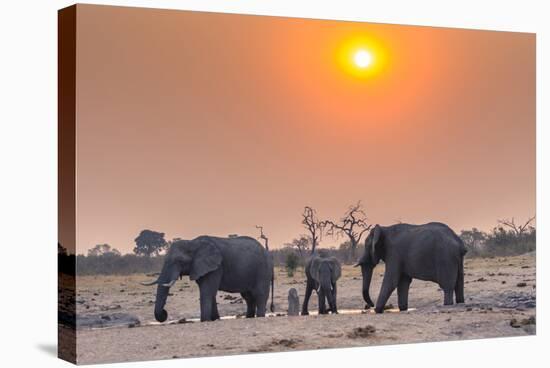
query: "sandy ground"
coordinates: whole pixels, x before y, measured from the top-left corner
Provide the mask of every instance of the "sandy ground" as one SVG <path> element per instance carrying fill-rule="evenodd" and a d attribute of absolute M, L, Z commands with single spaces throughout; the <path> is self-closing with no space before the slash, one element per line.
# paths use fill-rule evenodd
<path fill-rule="evenodd" d="M 138 282 L 152 279 L 145 275 L 79 277 L 77 281 L 77 310 L 79 315 L 112 315 L 116 313 L 129 313 L 139 319 L 139 325 L 93 329 L 81 327 L 77 332 L 77 355 L 79 364 L 222 355 L 256 352 L 281 351 L 468 339 L 530 335 L 535 334 L 535 254 L 487 259 L 468 259 L 465 263 L 465 304 L 446 307 L 442 306 L 443 294 L 436 284 L 414 280 L 411 286 L 408 312 L 392 312 L 376 315 L 372 311 L 360 313 L 364 303 L 361 296 L 361 278 L 359 269 L 346 265 L 338 285 L 338 305 L 341 310 L 354 310 L 354 314 L 290 317 L 278 315 L 265 318 L 246 319 L 241 318 L 201 323 L 179 323 L 199 316 L 199 296 L 196 284 L 186 279 L 177 282 L 172 289 L 166 308 L 170 317 L 164 325 L 156 323 L 153 316 L 155 288 L 142 286 Z M 275 298 L 276 314 L 286 313 L 288 290 L 293 287 L 297 289 L 302 303 L 306 280 L 302 270 L 297 271 L 294 277 L 287 277 L 284 269 L 276 269 Z M 217 297 L 221 316 L 232 316 L 244 313 L 246 308 L 239 295 L 220 292 Z M 385 267 L 378 266 L 373 277 L 372 298 L 376 299 Z M 316 310 L 316 296 L 314 292 L 310 304 L 310 311 Z M 395 291 L 388 303 L 397 306 Z"/>

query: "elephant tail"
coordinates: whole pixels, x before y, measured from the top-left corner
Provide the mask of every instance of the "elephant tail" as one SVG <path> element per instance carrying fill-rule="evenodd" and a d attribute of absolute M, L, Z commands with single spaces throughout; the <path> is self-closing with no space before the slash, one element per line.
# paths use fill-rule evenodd
<path fill-rule="evenodd" d="M 272 272 L 271 283 L 271 298 L 270 311 L 273 313 L 275 309 L 274 304 L 274 272 Z"/>
<path fill-rule="evenodd" d="M 464 303 L 464 271 L 463 258 L 462 256 L 459 264 L 457 277 L 456 281 L 455 290 L 456 302 L 459 303 Z"/>

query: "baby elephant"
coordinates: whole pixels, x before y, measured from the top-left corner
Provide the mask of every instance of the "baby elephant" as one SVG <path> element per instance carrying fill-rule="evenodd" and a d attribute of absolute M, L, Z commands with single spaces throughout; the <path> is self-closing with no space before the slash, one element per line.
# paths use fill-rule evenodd
<path fill-rule="evenodd" d="M 341 266 L 338 260 L 334 257 L 330 257 L 324 253 L 319 254 L 315 254 L 307 261 L 305 270 L 307 279 L 306 291 L 301 315 L 308 315 L 308 304 L 313 288 L 317 291 L 319 299 L 319 314 L 326 314 L 329 312 L 326 308 L 325 299 L 327 300 L 332 313 L 337 313 L 336 296 L 337 289 L 336 284 L 341 275 Z"/>

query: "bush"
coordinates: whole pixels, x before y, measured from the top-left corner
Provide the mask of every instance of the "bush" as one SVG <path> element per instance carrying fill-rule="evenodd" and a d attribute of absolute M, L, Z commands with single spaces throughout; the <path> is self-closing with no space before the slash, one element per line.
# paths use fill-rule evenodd
<path fill-rule="evenodd" d="M 485 242 L 485 250 L 489 255 L 498 256 L 504 256 L 517 255 L 533 251 L 536 249 L 536 230 L 533 228 L 527 232 L 520 234 L 515 233 L 512 231 L 508 231 L 501 227 L 496 227 L 488 236 Z"/>
<path fill-rule="evenodd" d="M 536 228 L 530 228 L 524 232 L 520 233 L 512 230 L 508 230 L 501 226 L 497 226 L 489 233 L 482 232 L 476 229 L 468 230 L 463 230 L 460 235 L 468 251 L 465 257 L 474 257 L 511 256 L 523 254 L 536 250 Z"/>
<path fill-rule="evenodd" d="M 286 254 L 285 266 L 287 273 L 287 275 L 290 277 L 294 276 L 294 273 L 298 266 L 300 262 L 300 258 L 297 254 L 293 252 L 290 252 Z"/>

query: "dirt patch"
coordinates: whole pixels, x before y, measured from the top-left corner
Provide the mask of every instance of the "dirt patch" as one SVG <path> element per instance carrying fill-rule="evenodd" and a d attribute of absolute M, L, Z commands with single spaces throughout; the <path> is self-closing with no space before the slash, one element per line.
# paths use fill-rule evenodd
<path fill-rule="evenodd" d="M 276 346 L 281 346 L 289 348 L 296 348 L 301 341 L 303 340 L 290 338 L 291 339 L 287 339 L 273 340 L 271 344 L 271 345 Z"/>
<path fill-rule="evenodd" d="M 259 352 L 278 351 L 282 348 L 285 350 L 291 349 L 295 349 L 302 341 L 301 339 L 289 338 L 284 338 L 282 339 L 274 339 L 270 342 L 265 344 L 260 345 L 259 347 L 248 349 L 248 352 Z"/>
<path fill-rule="evenodd" d="M 76 323 L 77 329 L 88 328 L 99 328 L 122 327 L 136 327 L 140 325 L 140 320 L 136 317 L 132 315 L 124 313 L 113 313 L 113 314 L 77 315 Z"/>
<path fill-rule="evenodd" d="M 370 336 L 376 332 L 376 328 L 375 327 L 371 325 L 366 325 L 368 326 L 355 328 L 349 333 L 348 333 L 347 337 L 353 339 L 362 338 L 366 338 Z"/>

